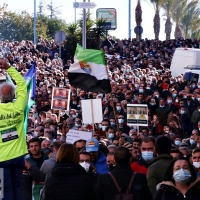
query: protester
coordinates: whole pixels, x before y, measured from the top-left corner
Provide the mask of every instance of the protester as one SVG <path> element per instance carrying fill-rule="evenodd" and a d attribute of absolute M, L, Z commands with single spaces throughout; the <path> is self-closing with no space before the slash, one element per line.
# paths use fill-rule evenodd
<path fill-rule="evenodd" d="M 156 157 L 148 168 L 147 177 L 148 185 L 150 190 L 153 197 L 155 197 L 156 191 L 156 186 L 161 182 L 164 180 L 165 174 L 170 164 L 173 159 L 171 155 L 170 156 L 171 146 L 171 141 L 169 138 L 169 137 L 164 136 L 160 136 L 156 139 L 155 146 L 155 150 L 158 156 Z M 158 170 L 158 169 L 162 169 L 163 170 Z"/>
<path fill-rule="evenodd" d="M 186 200 L 192 200 L 190 199 L 198 200 L 200 197 L 200 189 L 199 191 L 200 185 L 200 178 L 197 178 L 195 169 L 194 168 L 186 158 L 179 158 L 174 160 L 168 168 L 166 174 L 166 176 L 163 182 L 158 186 L 158 190 L 156 194 L 154 199 L 157 200 L 163 199 L 164 200 L 177 200 L 181 199 Z"/>
<path fill-rule="evenodd" d="M 115 152 L 114 154 L 114 158 L 116 163 L 116 167 L 111 172 L 112 174 L 115 178 L 120 188 L 123 193 L 126 193 L 130 180 L 132 176 L 133 172 L 130 167 L 130 157 L 131 159 L 130 151 L 125 147 L 118 147 Z M 99 175 L 99 177 L 97 187 L 97 199 L 102 200 L 106 200 L 115 199 L 115 195 L 119 193 L 118 189 L 117 188 L 110 175 L 108 174 L 102 174 L 104 175 Z M 148 188 L 146 179 L 145 175 L 138 173 L 136 173 L 134 177 L 133 182 L 130 189 L 130 193 L 133 194 L 133 199 L 138 200 L 150 200 L 152 199 L 151 194 Z"/>
<path fill-rule="evenodd" d="M 7 71 L 16 83 L 17 87 L 16 90 L 12 84 L 7 82 L 0 84 L 0 130 L 1 134 L 0 147 L 1 154 L 0 159 L 0 168 L 4 169 L 4 199 L 12 200 L 13 199 L 19 200 L 23 200 L 22 180 L 23 178 L 22 174 L 24 166 L 24 156 L 27 152 L 26 142 L 24 135 L 24 112 L 26 104 L 27 97 L 27 93 L 26 82 L 16 69 L 8 64 L 4 59 L 0 58 L 0 69 Z M 17 99 L 13 102 L 14 98 Z M 5 135 L 5 137 L 2 136 Z"/>
<path fill-rule="evenodd" d="M 52 172 L 52 176 L 48 178 L 45 184 L 45 199 L 49 200 L 53 200 L 57 199 L 62 200 L 67 199 L 72 200 L 81 200 L 79 199 L 86 200 L 95 200 L 95 193 L 93 188 L 91 182 L 90 178 L 86 175 L 86 172 L 84 168 L 79 165 L 79 160 L 80 160 L 79 156 L 78 151 L 72 144 L 63 144 L 59 149 L 57 154 L 55 167 L 53 168 Z"/>
<path fill-rule="evenodd" d="M 192 163 L 196 169 L 197 171 L 197 176 L 200 177 L 200 148 L 197 148 L 193 150 L 192 153 Z"/>

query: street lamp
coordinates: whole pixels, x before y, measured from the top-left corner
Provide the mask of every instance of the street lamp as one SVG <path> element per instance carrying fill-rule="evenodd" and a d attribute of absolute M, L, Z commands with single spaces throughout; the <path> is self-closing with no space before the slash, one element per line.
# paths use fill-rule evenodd
<path fill-rule="evenodd" d="M 131 38 L 131 0 L 128 0 L 128 38 Z"/>

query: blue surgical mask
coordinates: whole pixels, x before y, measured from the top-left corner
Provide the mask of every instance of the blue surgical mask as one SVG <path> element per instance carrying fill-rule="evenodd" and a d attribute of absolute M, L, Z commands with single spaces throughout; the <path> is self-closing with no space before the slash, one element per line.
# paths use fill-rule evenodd
<path fill-rule="evenodd" d="M 191 145 L 196 143 L 194 139 L 190 139 L 190 143 Z"/>
<path fill-rule="evenodd" d="M 121 106 L 118 106 L 116 107 L 117 111 L 121 111 Z"/>
<path fill-rule="evenodd" d="M 118 121 L 121 125 L 122 124 L 124 123 L 124 119 L 118 119 Z"/>
<path fill-rule="evenodd" d="M 108 136 L 109 139 L 113 139 L 114 137 L 114 133 L 109 133 Z"/>
<path fill-rule="evenodd" d="M 108 126 L 102 126 L 102 130 L 105 131 L 107 127 Z"/>
<path fill-rule="evenodd" d="M 115 122 L 110 122 L 111 126 L 115 126 Z"/>
<path fill-rule="evenodd" d="M 142 154 L 142 158 L 147 162 L 151 161 L 153 158 L 153 152 L 149 151 L 143 151 Z"/>
<path fill-rule="evenodd" d="M 143 89 L 139 89 L 139 93 L 143 93 L 145 91 Z"/>
<path fill-rule="evenodd" d="M 173 95 L 172 93 L 172 97 L 174 97 L 174 99 L 177 95 L 175 92 Z"/>
<path fill-rule="evenodd" d="M 185 184 L 186 183 L 191 179 L 191 175 L 189 171 L 181 168 L 181 169 L 175 172 L 173 176 L 174 180 L 177 182 L 181 184 Z"/>
<path fill-rule="evenodd" d="M 180 146 L 181 142 L 181 141 L 176 140 L 175 143 L 176 146 Z"/>

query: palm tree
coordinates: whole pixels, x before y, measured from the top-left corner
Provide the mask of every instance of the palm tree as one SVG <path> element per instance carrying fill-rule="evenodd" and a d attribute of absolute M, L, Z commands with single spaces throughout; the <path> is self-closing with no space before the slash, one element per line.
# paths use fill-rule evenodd
<path fill-rule="evenodd" d="M 182 31 L 184 38 L 191 38 L 192 34 L 198 30 L 199 30 L 199 23 L 200 9 L 198 0 L 194 0 L 190 2 L 188 2 L 187 6 L 187 10 L 186 8 L 185 13 L 183 19 L 181 21 L 180 27 Z"/>
<path fill-rule="evenodd" d="M 187 7 L 187 1 L 189 0 L 176 0 L 175 3 L 172 15 L 172 18 L 176 25 L 175 30 L 175 34 L 174 32 L 175 39 L 180 39 L 178 38 L 182 37 L 182 33 L 180 25 L 183 18 L 185 14 Z"/>
<path fill-rule="evenodd" d="M 154 27 L 153 25 L 155 37 L 157 39 L 159 38 L 160 28 L 160 9 L 163 4 L 164 4 L 165 0 L 150 0 L 153 4 L 155 8 L 155 15 L 153 20 L 154 22 Z"/>
<path fill-rule="evenodd" d="M 171 38 L 172 24 L 171 20 L 173 12 L 174 6 L 176 0 L 167 0 L 163 5 L 162 7 L 164 10 L 165 11 L 164 16 L 168 17 L 166 19 L 165 26 L 166 40 L 169 40 Z"/>

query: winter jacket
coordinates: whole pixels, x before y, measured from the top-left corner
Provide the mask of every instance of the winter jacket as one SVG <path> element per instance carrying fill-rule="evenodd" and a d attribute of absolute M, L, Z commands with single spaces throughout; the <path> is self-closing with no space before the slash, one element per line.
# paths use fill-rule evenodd
<path fill-rule="evenodd" d="M 96 192 L 97 200 L 115 200 L 115 195 L 119 193 L 112 179 L 109 174 L 102 174 L 104 175 L 99 175 Z M 130 191 L 133 195 L 133 199 L 136 200 L 152 200 L 152 198 L 151 194 L 147 185 L 147 182 L 145 174 L 137 173 L 136 172 Z M 123 164 L 117 164 L 115 168 L 111 172 L 115 178 L 119 186 L 122 190 L 124 194 L 127 190 L 130 179 L 133 173 L 133 172 L 128 162 Z"/>
<path fill-rule="evenodd" d="M 147 178 L 148 185 L 153 197 L 155 196 L 156 192 L 156 186 L 163 181 L 167 170 L 173 159 L 173 157 L 171 155 L 167 154 L 162 154 L 157 157 L 156 157 L 150 166 L 148 167 Z"/>
<path fill-rule="evenodd" d="M 96 173 L 101 174 L 108 173 L 108 171 L 109 171 L 107 166 L 106 159 L 105 155 L 101 152 L 99 152 L 99 156 L 97 161 L 92 163 L 92 166 L 95 167 L 96 171 Z"/>
<path fill-rule="evenodd" d="M 39 170 L 43 162 L 48 159 L 48 157 L 45 153 L 41 152 L 42 153 L 42 157 L 38 159 L 35 159 L 31 156 L 33 155 L 28 155 L 26 158 L 27 161 L 32 165 L 30 169 L 28 170 L 24 170 L 23 173 L 23 183 L 24 199 L 27 200 L 31 200 L 34 198 L 31 196 L 35 196 L 35 200 L 39 200 L 39 192 L 40 189 L 43 188 L 43 184 L 39 184 L 40 182 L 44 182 L 45 178 L 45 176 L 40 176 L 40 174 L 36 173 L 35 172 L 34 168 L 36 168 Z"/>
<path fill-rule="evenodd" d="M 91 179 L 86 174 L 86 173 L 85 169 L 78 164 L 76 164 L 69 162 L 65 162 L 63 163 L 56 163 L 55 166 L 52 171 L 52 176 L 48 178 L 45 184 L 45 200 L 95 200 L 95 192 L 93 188 L 91 183 Z"/>
<path fill-rule="evenodd" d="M 196 181 L 190 184 L 188 189 L 186 193 L 184 194 L 179 191 L 173 183 L 169 181 L 163 182 L 162 183 L 158 185 L 158 190 L 154 199 L 155 200 L 199 200 L 200 198 L 200 178 L 197 178 Z"/>
<path fill-rule="evenodd" d="M 149 165 L 145 162 L 143 158 L 140 158 L 139 160 L 132 163 L 131 166 L 132 170 L 135 172 L 137 172 L 142 173 L 146 175 L 147 173 L 147 169 Z"/>
<path fill-rule="evenodd" d="M 162 126 L 166 126 L 167 124 L 167 118 L 170 112 L 171 112 L 170 108 L 169 108 L 165 106 L 163 108 L 159 107 L 155 110 L 155 115 L 157 115 Z"/>

